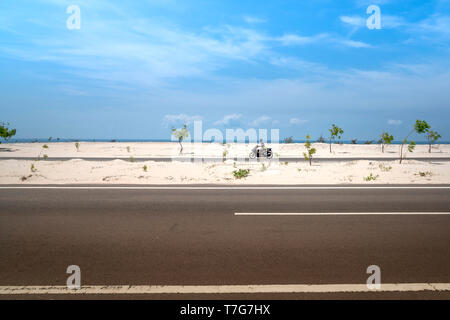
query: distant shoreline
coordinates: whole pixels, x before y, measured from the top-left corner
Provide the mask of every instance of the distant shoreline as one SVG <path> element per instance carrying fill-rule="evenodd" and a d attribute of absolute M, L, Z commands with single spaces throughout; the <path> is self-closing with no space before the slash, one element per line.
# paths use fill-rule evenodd
<path fill-rule="evenodd" d="M 173 141 L 169 139 L 81 139 L 61 139 L 57 140 L 57 138 L 49 140 L 48 138 L 44 138 L 40 139 L 36 138 L 31 139 L 25 138 L 23 139 L 11 139 L 7 141 L 2 141 L 1 144 L 28 143 L 47 143 L 70 142 L 97 142 L 101 143 L 110 142 L 115 143 L 113 142 L 123 143 L 127 142 L 132 143 L 148 142 L 165 143 L 171 142 L 178 143 L 177 141 Z M 219 143 L 221 142 L 215 141 L 185 141 L 185 143 L 193 142 L 212 143 Z M 355 144 L 350 140 L 342 140 L 341 143 L 346 145 L 350 145 Z M 359 145 L 371 145 L 364 142 L 368 141 L 372 140 L 363 140 L 359 141 L 359 139 L 356 144 Z M 450 141 L 439 141 L 434 145 L 440 145 L 438 144 L 446 145 L 450 144 Z M 429 143 L 426 141 L 414 141 L 419 145 L 426 145 Z M 258 143 L 255 141 L 240 141 L 235 143 Z M 305 140 L 293 140 L 292 143 L 305 143 Z M 403 142 L 399 141 L 394 141 L 390 144 L 399 145 Z M 377 141 L 373 140 L 372 145 L 380 144 Z M 280 144 L 290 144 L 283 141 L 279 141 Z M 312 140 L 311 143 L 318 143 L 317 140 Z M 222 143 L 231 143 L 229 142 L 223 141 Z M 265 143 L 272 143 L 270 140 Z M 333 144 L 337 144 L 337 142 L 333 142 Z M 327 140 L 325 143 L 329 143 Z"/>
<path fill-rule="evenodd" d="M 1 144 L 26 143 L 44 143 L 67 142 L 103 142 L 101 143 L 110 142 L 128 142 L 132 143 L 137 142 L 169 142 L 178 143 L 178 141 L 173 141 L 169 139 L 58 139 L 38 139 L 11 139 L 7 141 L 2 141 Z M 368 145 L 372 144 L 374 145 L 379 144 L 376 140 L 371 143 L 364 143 L 371 140 L 358 140 L 356 144 L 358 145 Z M 215 141 L 185 141 L 185 143 L 193 142 L 212 143 L 231 143 L 225 141 L 221 142 Z M 341 143 L 344 144 L 355 144 L 350 140 L 342 140 Z M 442 144 L 450 144 L 450 141 L 438 141 L 435 145 Z M 238 142 L 232 142 L 235 143 L 257 143 L 257 141 L 240 141 Z M 416 141 L 417 144 L 422 145 L 426 145 L 429 143 L 426 141 Z M 305 143 L 305 140 L 294 140 L 290 143 Z M 390 144 L 399 145 L 402 143 L 401 141 L 394 141 Z M 318 140 L 312 140 L 311 143 L 318 143 Z M 278 142 L 284 144 L 290 144 L 283 141 Z M 272 143 L 270 140 L 265 143 Z M 333 142 L 333 144 L 337 144 L 337 142 Z M 329 143 L 327 140 L 325 143 Z"/>

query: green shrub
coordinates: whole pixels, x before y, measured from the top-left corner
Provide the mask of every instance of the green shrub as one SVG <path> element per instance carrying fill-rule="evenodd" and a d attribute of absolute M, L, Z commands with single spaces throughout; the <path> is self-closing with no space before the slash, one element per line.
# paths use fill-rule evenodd
<path fill-rule="evenodd" d="M 310 139 L 311 139 L 310 135 L 306 135 L 305 149 L 308 151 L 303 153 L 305 160 L 309 161 L 310 167 L 312 164 L 312 160 L 313 156 L 316 152 L 316 149 L 311 147 L 311 144 Z"/>
<path fill-rule="evenodd" d="M 343 129 L 339 127 L 334 124 L 332 124 L 332 128 L 330 130 L 329 128 L 330 136 L 329 146 L 330 148 L 330 154 L 332 151 L 332 146 L 331 148 L 332 143 L 336 138 L 339 140 L 341 139 L 341 135 L 344 133 Z"/>
<path fill-rule="evenodd" d="M 222 155 L 223 161 L 225 161 L 227 156 L 228 152 L 227 150 L 224 150 Z"/>
<path fill-rule="evenodd" d="M 392 168 L 392 166 L 387 166 L 383 164 L 379 164 L 379 167 L 381 171 L 385 172 L 389 172 Z"/>
<path fill-rule="evenodd" d="M 438 132 L 431 130 L 428 132 L 427 133 L 427 138 L 429 146 L 428 152 L 431 153 L 431 148 L 432 144 L 436 142 L 441 136 Z"/>
<path fill-rule="evenodd" d="M 240 179 L 244 178 L 248 176 L 250 172 L 250 169 L 241 169 L 233 171 L 233 175 L 236 179 Z"/>
<path fill-rule="evenodd" d="M 381 136 L 380 142 L 382 146 L 382 152 L 384 153 L 385 146 L 389 144 L 393 141 L 394 137 L 387 132 L 383 132 Z"/>
<path fill-rule="evenodd" d="M 378 180 L 376 179 L 380 176 L 379 175 L 373 176 L 373 175 L 371 172 L 370 175 L 364 178 L 365 181 L 373 181 Z"/>

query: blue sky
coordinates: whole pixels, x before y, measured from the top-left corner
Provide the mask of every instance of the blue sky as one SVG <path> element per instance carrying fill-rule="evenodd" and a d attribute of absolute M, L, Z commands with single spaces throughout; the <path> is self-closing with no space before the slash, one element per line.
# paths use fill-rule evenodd
<path fill-rule="evenodd" d="M 9 122 L 18 130 L 17 138 L 53 137 L 70 138 L 170 138 L 170 127 L 202 119 L 204 128 L 279 128 L 281 138 L 289 136 L 302 140 L 308 132 L 314 139 L 335 123 L 345 130 L 344 139 L 377 139 L 383 130 L 391 131 L 399 140 L 408 133 L 416 119 L 425 119 L 443 136 L 443 140 L 450 140 L 450 0 L 413 1 L 403 0 L 312 0 L 228 1 L 193 0 L 185 1 L 163 0 L 125 1 L 64 0 L 1 0 L 0 5 L 0 121 Z M 368 30 L 366 8 L 373 3 L 381 8 L 381 30 Z M 68 5 L 78 5 L 81 11 L 81 29 L 69 30 L 66 25 Z"/>

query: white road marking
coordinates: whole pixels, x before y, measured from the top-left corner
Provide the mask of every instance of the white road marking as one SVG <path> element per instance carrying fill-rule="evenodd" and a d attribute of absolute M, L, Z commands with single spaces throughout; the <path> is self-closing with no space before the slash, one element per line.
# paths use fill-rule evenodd
<path fill-rule="evenodd" d="M 63 186 L 0 186 L 0 189 L 58 189 L 89 190 L 93 189 L 118 190 L 347 190 L 345 189 L 353 190 L 368 189 L 370 190 L 379 189 L 450 189 L 450 186 L 366 186 L 307 186 L 219 186 L 215 187 L 199 186 L 141 186 Z"/>
<path fill-rule="evenodd" d="M 396 292 L 419 291 L 450 291 L 450 283 L 393 283 L 391 284 L 381 284 L 381 289 L 369 289 L 366 284 L 332 284 L 310 285 L 305 284 L 289 285 L 197 285 L 184 286 L 142 285 L 131 286 L 127 285 L 83 286 L 79 289 L 69 289 L 65 286 L 0 286 L 0 295 L 55 294 L 228 294 L 251 293 L 328 293 L 351 292 Z"/>
<path fill-rule="evenodd" d="M 278 213 L 272 212 L 274 213 L 264 212 L 266 213 L 235 213 L 236 216 L 332 216 L 334 215 L 339 216 L 344 215 L 342 216 L 349 215 L 450 215 L 450 212 L 309 212 L 287 213 L 278 212 Z"/>

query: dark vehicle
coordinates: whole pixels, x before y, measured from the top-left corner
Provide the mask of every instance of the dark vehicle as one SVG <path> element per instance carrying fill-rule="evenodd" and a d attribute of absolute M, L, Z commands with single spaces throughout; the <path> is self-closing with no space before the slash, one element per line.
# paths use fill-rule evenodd
<path fill-rule="evenodd" d="M 263 157 L 271 159 L 273 156 L 272 149 L 270 148 L 266 148 L 262 150 L 258 149 L 256 152 L 256 153 L 252 151 L 249 155 L 250 159 L 253 159 Z"/>

